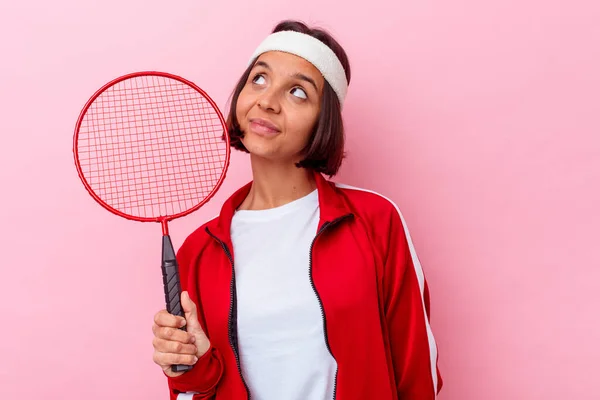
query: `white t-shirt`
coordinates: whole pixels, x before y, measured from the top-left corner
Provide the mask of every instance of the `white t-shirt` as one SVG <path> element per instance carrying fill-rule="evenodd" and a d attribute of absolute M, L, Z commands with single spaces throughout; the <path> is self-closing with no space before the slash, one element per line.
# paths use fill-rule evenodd
<path fill-rule="evenodd" d="M 319 216 L 318 194 L 316 190 L 302 198 L 279 207 L 265 210 L 241 210 L 236 212 L 232 220 L 231 233 L 233 243 L 237 300 L 237 324 L 240 361 L 243 375 L 253 399 L 260 400 L 329 400 L 333 398 L 334 382 L 337 365 L 326 346 L 323 328 L 323 319 L 317 296 L 312 287 L 309 272 L 309 249 L 317 231 Z"/>

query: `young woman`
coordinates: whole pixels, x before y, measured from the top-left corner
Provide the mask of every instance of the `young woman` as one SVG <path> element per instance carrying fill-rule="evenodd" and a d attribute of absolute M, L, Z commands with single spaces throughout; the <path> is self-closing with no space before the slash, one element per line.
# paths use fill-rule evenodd
<path fill-rule="evenodd" d="M 350 66 L 343 48 L 327 33 L 295 21 L 284 21 L 260 44 L 235 89 L 228 118 L 232 147 L 250 153 L 253 180 L 225 201 L 219 216 L 197 229 L 185 241 L 178 253 L 185 318 L 173 316 L 163 310 L 154 315 L 154 359 L 168 378 L 171 399 L 256 400 L 426 400 L 435 398 L 442 385 L 437 366 L 437 349 L 429 324 L 429 297 L 426 281 L 400 212 L 390 200 L 372 192 L 330 182 L 323 177 L 336 175 L 344 154 L 344 136 L 341 112 L 350 77 Z M 189 371 L 176 373 L 170 369 L 173 364 L 194 365 Z M 186 331 L 177 329 L 186 323 Z"/>

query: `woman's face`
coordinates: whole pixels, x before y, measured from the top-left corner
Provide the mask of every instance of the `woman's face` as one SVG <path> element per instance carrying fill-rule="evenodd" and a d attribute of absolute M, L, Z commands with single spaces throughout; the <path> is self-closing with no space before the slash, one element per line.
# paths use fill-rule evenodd
<path fill-rule="evenodd" d="M 281 162 L 299 162 L 302 158 L 302 151 L 307 145 L 318 118 L 324 82 L 322 75 L 312 64 L 300 57 L 285 52 L 271 51 L 261 55 L 254 64 L 247 81 L 238 98 L 236 112 L 237 120 L 244 135 L 242 142 L 251 155 Z"/>

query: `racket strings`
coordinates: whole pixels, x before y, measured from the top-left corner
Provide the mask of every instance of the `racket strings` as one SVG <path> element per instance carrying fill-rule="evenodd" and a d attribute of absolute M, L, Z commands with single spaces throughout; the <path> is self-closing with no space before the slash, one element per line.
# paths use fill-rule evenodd
<path fill-rule="evenodd" d="M 225 167 L 226 155 L 223 127 L 219 116 L 209 101 L 196 90 L 177 80 L 152 75 L 140 76 L 122 81 L 102 92 L 89 107 L 79 129 L 78 152 L 81 169 L 92 190 L 110 206 L 126 214 L 144 218 L 178 214 L 193 207 L 209 195 L 219 180 Z"/>

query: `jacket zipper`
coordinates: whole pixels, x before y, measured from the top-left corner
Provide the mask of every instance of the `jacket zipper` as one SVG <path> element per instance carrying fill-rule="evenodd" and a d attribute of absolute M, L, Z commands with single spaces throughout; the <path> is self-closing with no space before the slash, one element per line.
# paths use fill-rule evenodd
<path fill-rule="evenodd" d="M 251 400 L 251 395 L 242 373 L 238 349 L 237 338 L 235 338 L 236 333 L 234 333 L 233 325 L 234 311 L 236 311 L 235 276 L 234 262 L 230 252 L 226 244 L 210 232 L 208 228 L 205 229 L 207 233 L 220 244 L 230 262 L 232 271 L 232 276 L 230 286 L 230 306 L 228 320 L 228 332 L 229 342 L 234 354 L 238 371 L 247 393 L 247 399 Z"/>
<path fill-rule="evenodd" d="M 322 301 L 314 283 L 312 274 L 313 264 L 313 248 L 317 239 L 323 232 L 347 218 L 353 217 L 353 214 L 347 214 L 329 222 L 325 222 L 314 238 L 310 245 L 309 260 L 309 275 L 312 288 L 318 300 L 322 316 L 324 336 L 326 346 L 330 354 L 337 364 L 337 361 L 332 353 L 329 342 L 328 337 L 326 321 L 326 318 Z M 333 400 L 336 400 L 337 385 L 338 369 L 336 365 L 336 371 L 334 379 Z"/>

